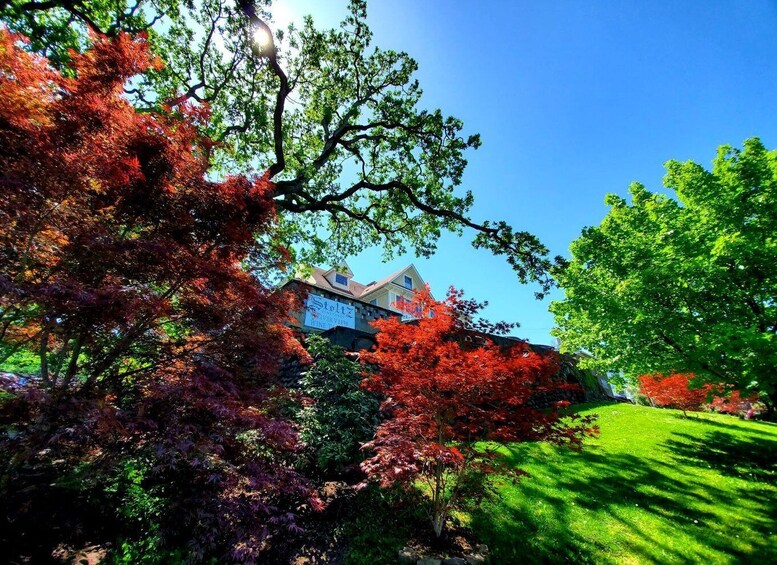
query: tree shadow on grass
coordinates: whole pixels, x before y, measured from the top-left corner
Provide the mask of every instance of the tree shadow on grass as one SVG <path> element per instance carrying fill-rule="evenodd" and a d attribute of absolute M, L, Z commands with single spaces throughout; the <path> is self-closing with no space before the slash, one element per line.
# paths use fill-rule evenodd
<path fill-rule="evenodd" d="M 685 423 L 697 423 L 707 427 L 713 427 L 743 435 L 755 438 L 768 440 L 775 437 L 777 433 L 777 423 L 754 420 L 748 420 L 744 426 L 741 420 L 735 416 L 725 416 L 725 421 L 719 416 L 714 419 L 705 413 L 690 412 L 687 417 L 680 414 L 675 414 L 675 418 Z"/>
<path fill-rule="evenodd" d="M 777 551 L 768 544 L 768 536 L 775 528 L 773 508 L 766 498 L 758 501 L 758 509 L 741 516 L 740 529 L 757 533 L 749 545 L 736 546 L 730 538 L 730 533 L 712 527 L 720 521 L 720 514 L 702 509 L 710 506 L 737 509 L 740 497 L 760 496 L 745 488 L 717 488 L 688 473 L 680 474 L 676 467 L 656 458 L 639 457 L 628 454 L 611 454 L 592 446 L 583 451 L 543 463 L 541 474 L 546 478 L 552 477 L 552 483 L 537 477 L 524 479 L 508 499 L 493 503 L 473 515 L 473 527 L 490 546 L 497 562 L 557 563 L 566 562 L 589 563 L 610 559 L 614 562 L 623 560 L 624 556 L 647 562 L 702 562 L 711 560 L 711 549 L 735 561 L 748 561 L 757 558 L 766 562 L 777 562 Z M 620 533 L 615 540 L 611 534 L 599 532 L 598 528 L 614 528 Z M 677 542 L 676 536 L 688 536 L 688 543 Z M 540 503 L 547 506 L 538 511 Z"/>
<path fill-rule="evenodd" d="M 777 441 L 750 437 L 746 439 L 735 438 L 730 434 L 714 430 L 699 437 L 683 433 L 674 433 L 672 438 L 666 444 L 675 458 L 680 464 L 714 469 L 723 475 L 736 477 L 748 481 L 761 481 L 769 483 L 777 483 Z"/>

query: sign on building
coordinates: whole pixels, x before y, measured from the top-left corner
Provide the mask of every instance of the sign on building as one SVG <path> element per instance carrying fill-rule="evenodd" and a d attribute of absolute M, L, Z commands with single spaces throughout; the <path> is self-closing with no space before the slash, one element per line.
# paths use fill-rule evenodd
<path fill-rule="evenodd" d="M 317 295 L 310 294 L 307 299 L 304 324 L 309 327 L 326 330 L 336 326 L 340 326 L 355 329 L 355 307 L 347 304 L 327 299 Z"/>

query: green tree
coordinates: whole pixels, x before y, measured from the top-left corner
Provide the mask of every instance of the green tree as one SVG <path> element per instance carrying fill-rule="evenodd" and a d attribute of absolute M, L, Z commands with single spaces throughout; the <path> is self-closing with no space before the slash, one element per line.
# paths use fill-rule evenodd
<path fill-rule="evenodd" d="M 630 187 L 631 203 L 611 193 L 606 199 L 610 211 L 599 227 L 588 227 L 570 247 L 573 258 L 567 267 L 553 273 L 567 297 L 550 305 L 558 327 L 554 332 L 565 351 L 585 350 L 593 355 L 583 362 L 602 370 L 620 371 L 628 378 L 647 373 L 694 372 L 697 387 L 704 383 L 726 383 L 743 392 L 760 392 L 769 398 L 772 410 L 777 402 L 777 208 L 777 151 L 767 151 L 757 137 L 745 141 L 743 151 L 729 146 L 720 147 L 711 172 L 693 162 L 668 161 L 664 185 L 673 195 L 652 193 L 636 182 Z"/>
<path fill-rule="evenodd" d="M 414 77 L 418 64 L 406 53 L 374 47 L 366 19 L 366 1 L 351 0 L 349 14 L 338 29 L 319 31 L 308 16 L 301 25 L 273 33 L 270 2 L 203 0 L 196 2 L 169 0 L 50 0 L 43 2 L 0 0 L 0 17 L 14 30 L 32 37 L 30 48 L 51 58 L 56 65 L 66 63 L 70 49 L 83 49 L 95 34 L 147 31 L 153 51 L 165 62 L 164 68 L 148 72 L 126 88 L 136 107 L 147 109 L 176 108 L 185 103 L 210 106 L 211 117 L 201 125 L 208 137 L 218 142 L 211 148 L 214 163 L 224 172 L 266 171 L 277 187 L 275 201 L 281 217 L 273 238 L 296 252 L 298 261 L 338 260 L 374 245 L 382 245 L 386 259 L 409 248 L 422 257 L 432 254 L 443 229 L 459 233 L 466 227 L 475 230 L 474 245 L 505 256 L 522 282 L 537 281 L 544 293 L 550 286 L 548 250 L 530 233 L 515 230 L 503 221 L 474 222 L 468 215 L 474 200 L 471 192 L 460 190 L 467 152 L 480 146 L 480 136 L 464 134 L 462 121 L 421 105 L 422 88 Z"/>

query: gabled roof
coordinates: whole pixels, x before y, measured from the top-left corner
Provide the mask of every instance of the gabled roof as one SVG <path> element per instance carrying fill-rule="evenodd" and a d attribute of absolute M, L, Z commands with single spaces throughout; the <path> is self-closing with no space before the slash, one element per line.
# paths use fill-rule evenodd
<path fill-rule="evenodd" d="M 410 265 L 398 271 L 379 281 L 371 283 L 365 286 L 363 295 L 369 294 L 384 287 L 390 283 L 399 276 L 410 267 Z"/>
<path fill-rule="evenodd" d="M 293 278 L 331 292 L 354 298 L 358 298 L 363 292 L 365 286 L 349 278 L 348 290 L 339 286 L 335 286 L 325 277 L 334 270 L 326 270 L 316 267 L 312 267 L 309 276 L 303 276 L 299 274 Z"/>
<path fill-rule="evenodd" d="M 360 295 L 363 297 L 376 292 L 388 286 L 396 279 L 408 271 L 412 271 L 415 277 L 415 280 L 422 283 L 424 282 L 422 278 L 413 264 L 410 264 L 405 267 L 383 279 L 377 282 L 371 283 L 365 287 L 363 293 Z"/>
<path fill-rule="evenodd" d="M 343 261 L 343 262 L 335 266 L 324 272 L 325 275 L 335 272 L 342 274 L 346 274 L 350 277 L 352 277 L 353 273 L 347 263 L 347 262 Z"/>
<path fill-rule="evenodd" d="M 416 281 L 420 283 L 424 281 L 412 263 L 390 275 L 382 280 L 365 285 L 357 282 L 349 278 L 349 284 L 347 289 L 334 285 L 327 279 L 327 275 L 336 272 L 353 274 L 345 263 L 337 267 L 327 270 L 317 267 L 312 267 L 309 273 L 304 275 L 299 274 L 293 278 L 327 291 L 358 299 L 362 299 L 368 295 L 380 290 L 388 286 L 396 279 L 408 271 L 412 271 Z M 343 267 L 348 270 L 343 271 Z"/>

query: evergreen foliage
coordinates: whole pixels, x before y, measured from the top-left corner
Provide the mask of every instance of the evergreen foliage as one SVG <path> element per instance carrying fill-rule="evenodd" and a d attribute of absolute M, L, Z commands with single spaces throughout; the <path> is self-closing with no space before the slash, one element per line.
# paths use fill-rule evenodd
<path fill-rule="evenodd" d="M 347 467 L 357 464 L 363 459 L 361 446 L 372 438 L 377 427 L 379 403 L 377 396 L 362 389 L 363 371 L 361 364 L 348 359 L 341 347 L 330 344 L 326 339 L 313 334 L 307 341 L 308 352 L 314 358 L 314 363 L 301 379 L 302 393 L 309 398 L 309 404 L 300 412 L 301 426 L 300 437 L 319 470 L 325 473 L 343 473 Z"/>

